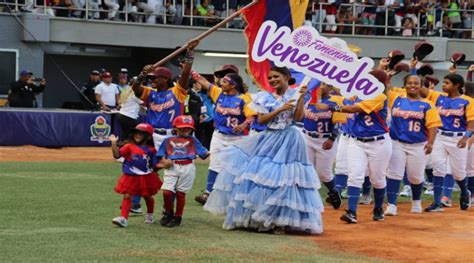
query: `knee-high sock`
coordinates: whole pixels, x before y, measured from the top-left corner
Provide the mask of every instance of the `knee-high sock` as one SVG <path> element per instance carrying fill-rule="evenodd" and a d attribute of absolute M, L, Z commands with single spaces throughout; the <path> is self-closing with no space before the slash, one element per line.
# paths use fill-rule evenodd
<path fill-rule="evenodd" d="M 140 205 L 141 197 L 142 196 L 136 195 L 132 197 L 132 205 L 135 206 Z"/>
<path fill-rule="evenodd" d="M 383 206 L 385 193 L 385 188 L 378 189 L 374 188 L 374 208 L 381 208 Z"/>
<path fill-rule="evenodd" d="M 422 191 L 423 187 L 423 183 L 419 184 L 416 185 L 412 184 L 411 183 L 412 195 L 412 200 L 421 200 Z"/>
<path fill-rule="evenodd" d="M 372 186 L 370 180 L 370 179 L 367 175 L 364 179 L 364 182 L 362 188 L 362 194 L 364 195 L 368 195 L 370 194 L 371 186 Z"/>
<path fill-rule="evenodd" d="M 208 172 L 207 183 L 206 190 L 208 193 L 212 192 L 213 186 L 217 177 L 218 173 L 212 170 L 209 170 Z"/>
<path fill-rule="evenodd" d="M 467 177 L 462 180 L 458 181 L 458 180 L 456 181 L 459 186 L 461 191 L 461 195 L 464 196 L 468 195 L 468 181 Z"/>
<path fill-rule="evenodd" d="M 153 196 L 146 198 L 145 200 L 147 208 L 147 213 L 152 214 L 154 213 L 154 209 L 155 201 Z"/>
<path fill-rule="evenodd" d="M 441 202 L 442 192 L 443 190 L 444 178 L 439 176 L 433 176 L 433 184 L 434 200 L 436 204 L 440 204 Z"/>
<path fill-rule="evenodd" d="M 429 168 L 431 169 L 425 169 L 425 173 L 427 178 L 427 181 L 431 183 L 433 182 L 433 169 Z"/>
<path fill-rule="evenodd" d="M 129 196 L 129 198 L 123 198 L 121 206 L 121 216 L 127 219 L 128 219 L 129 212 L 132 204 L 132 200 Z"/>
<path fill-rule="evenodd" d="M 354 212 L 356 212 L 359 199 L 359 197 L 361 189 L 358 187 L 348 186 L 347 196 L 348 200 L 348 209 Z"/>
<path fill-rule="evenodd" d="M 468 188 L 471 193 L 471 196 L 474 196 L 474 177 L 468 177 Z"/>
<path fill-rule="evenodd" d="M 443 195 L 451 199 L 452 197 L 452 193 L 455 181 L 453 175 L 449 174 L 448 174 L 444 177 L 443 194 Z"/>
<path fill-rule="evenodd" d="M 348 176 L 346 175 L 340 174 L 336 174 L 334 179 L 335 183 L 336 190 L 340 193 L 342 192 L 342 191 L 347 185 Z"/>
<path fill-rule="evenodd" d="M 168 213 L 172 214 L 173 212 L 173 197 L 174 193 L 173 192 L 168 190 L 164 190 L 163 192 L 164 206 L 166 213 Z"/>
<path fill-rule="evenodd" d="M 324 182 L 324 184 L 328 189 L 331 192 L 336 190 L 335 188 L 335 184 L 334 179 L 328 182 Z"/>
<path fill-rule="evenodd" d="M 176 201 L 177 199 L 176 211 L 175 215 L 181 217 L 183 214 L 184 209 L 185 205 L 185 200 L 186 194 L 178 191 L 177 193 L 176 191 Z"/>
<path fill-rule="evenodd" d="M 410 185 L 409 181 L 408 180 L 407 172 L 406 171 L 404 172 L 403 183 L 405 185 Z"/>
<path fill-rule="evenodd" d="M 389 204 L 393 204 L 396 205 L 401 182 L 402 181 L 398 180 L 387 178 L 387 188 L 386 186 L 387 192 L 387 201 Z M 374 192 L 375 194 L 375 190 L 374 188 Z"/>

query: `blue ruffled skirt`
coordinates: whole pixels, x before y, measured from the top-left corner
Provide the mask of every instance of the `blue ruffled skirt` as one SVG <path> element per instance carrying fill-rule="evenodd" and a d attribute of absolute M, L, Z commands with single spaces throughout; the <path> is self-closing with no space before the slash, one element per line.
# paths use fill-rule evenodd
<path fill-rule="evenodd" d="M 247 228 L 268 228 L 276 226 L 314 234 L 323 232 L 321 214 L 324 208 L 318 190 L 320 186 L 320 181 L 313 167 L 308 160 L 305 142 L 300 132 L 293 126 L 280 130 L 267 130 L 256 135 L 245 138 L 236 145 L 225 148 L 218 158 L 226 164 L 224 169 L 218 176 L 204 209 L 214 214 L 221 215 L 226 215 L 223 227 L 224 229 Z"/>

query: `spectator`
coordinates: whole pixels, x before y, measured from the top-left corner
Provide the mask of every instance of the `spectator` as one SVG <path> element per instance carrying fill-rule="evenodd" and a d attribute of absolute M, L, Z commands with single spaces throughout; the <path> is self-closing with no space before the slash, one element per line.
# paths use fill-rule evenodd
<path fill-rule="evenodd" d="M 89 19 L 100 19 L 100 12 L 99 12 L 101 4 L 101 0 L 87 0 L 88 2 L 88 8 L 90 9 L 88 13 Z"/>
<path fill-rule="evenodd" d="M 326 20 L 327 24 L 325 27 L 325 32 L 328 33 L 336 33 L 337 28 L 336 21 L 336 16 L 338 9 L 338 7 L 335 1 L 333 0 L 331 0 L 329 1 L 330 5 L 326 5 L 324 6 L 326 11 Z"/>
<path fill-rule="evenodd" d="M 413 0 L 404 0 L 405 13 L 405 17 L 409 17 L 411 18 L 414 25 L 416 27 L 418 23 L 418 19 L 416 14 L 417 10 L 417 6 L 414 5 L 412 1 Z"/>
<path fill-rule="evenodd" d="M 434 0 L 428 0 L 429 2 L 427 12 L 426 10 L 427 15 L 426 30 L 426 34 L 427 36 L 431 36 L 435 35 L 434 27 L 435 23 L 435 15 L 436 17 L 435 5 Z"/>
<path fill-rule="evenodd" d="M 337 15 L 336 20 L 338 24 L 351 24 L 358 21 L 358 19 L 353 17 L 351 13 L 350 8 L 345 6 L 341 6 L 339 10 Z M 350 27 L 343 26 L 339 25 L 338 28 L 338 33 L 341 34 L 351 34 L 352 32 L 352 28 Z"/>
<path fill-rule="evenodd" d="M 184 113 L 185 115 L 189 115 L 193 118 L 195 125 L 195 129 L 197 129 L 200 122 L 201 108 L 202 110 L 203 104 L 203 103 L 198 90 L 193 89 L 195 82 L 195 81 L 191 79 L 190 81 L 188 93 L 184 104 L 185 108 L 184 109 Z"/>
<path fill-rule="evenodd" d="M 72 4 L 74 7 L 74 9 L 84 9 L 86 5 L 86 0 L 72 0 Z M 71 12 L 71 16 L 74 17 L 78 18 L 82 18 L 83 12 L 82 10 L 76 10 Z"/>
<path fill-rule="evenodd" d="M 203 17 L 211 17 L 215 18 L 217 17 L 215 14 L 215 9 L 213 5 L 209 5 L 209 1 L 207 0 L 202 0 L 200 5 L 197 5 L 195 10 L 194 11 L 194 15 L 200 16 Z M 198 18 L 193 22 L 198 26 L 209 26 L 216 23 L 216 19 L 202 18 Z"/>
<path fill-rule="evenodd" d="M 366 26 L 361 28 L 361 34 L 366 35 L 372 35 L 373 33 L 373 27 L 371 27 L 375 24 L 376 10 L 376 4 L 375 0 L 363 0 L 362 4 L 367 5 L 364 9 L 362 15 L 362 24 Z"/>
<path fill-rule="evenodd" d="M 23 70 L 20 74 L 20 78 L 18 81 L 11 83 L 9 92 L 8 97 L 8 103 L 10 107 L 26 107 L 28 108 L 37 107 L 36 99 L 35 96 L 44 91 L 46 85 L 46 81 L 44 78 L 36 79 L 37 82 L 39 80 L 39 85 L 35 85 L 35 79 L 33 77 L 33 73 L 27 70 Z"/>
<path fill-rule="evenodd" d="M 319 32 L 323 32 L 323 28 L 322 23 L 324 23 L 326 16 L 326 10 L 324 7 L 326 6 L 320 6 L 318 3 L 316 6 L 315 4 L 315 9 L 313 14 L 312 17 L 312 24 Z M 328 2 L 325 0 L 324 0 L 317 1 L 321 4 L 326 3 Z"/>
<path fill-rule="evenodd" d="M 377 1 L 378 5 L 376 9 L 375 23 L 374 24 L 378 26 L 385 26 L 386 22 L 388 26 L 394 26 L 395 24 L 395 14 L 394 10 L 398 5 L 398 0 L 379 0 Z M 376 28 L 376 35 L 385 35 L 385 28 L 381 27 L 380 28 Z M 388 35 L 392 35 L 393 33 L 392 34 L 393 29 L 389 28 L 387 31 Z M 387 18 L 386 16 L 387 13 Z"/>
<path fill-rule="evenodd" d="M 413 35 L 413 31 L 414 25 L 412 19 L 409 17 L 405 17 L 403 21 L 403 29 L 402 36 L 407 37 L 412 37 Z"/>
<path fill-rule="evenodd" d="M 128 87 L 128 71 L 126 68 L 122 68 L 118 74 L 118 81 L 117 85 L 120 92 L 122 94 L 124 90 Z"/>
<path fill-rule="evenodd" d="M 441 24 L 442 31 L 442 35 L 440 36 L 450 38 L 453 36 L 453 26 L 449 19 L 448 15 L 446 13 L 444 16 L 443 14 L 442 25 Z"/>
<path fill-rule="evenodd" d="M 108 72 L 104 72 L 102 75 L 103 82 L 96 86 L 95 91 L 96 99 L 102 110 L 108 111 L 119 108 L 118 106 L 119 98 L 119 90 L 116 84 L 112 84 L 112 75 Z"/>
<path fill-rule="evenodd" d="M 104 0 L 104 3 L 107 7 L 109 11 L 108 16 L 107 15 L 108 20 L 116 20 L 117 11 L 118 11 L 120 7 L 117 1 L 118 0 Z"/>
<path fill-rule="evenodd" d="M 56 16 L 55 13 L 55 11 L 51 8 L 52 4 L 51 0 L 38 0 L 36 1 L 38 7 L 33 9 L 34 5 L 34 1 L 32 0 L 26 0 L 25 2 L 26 6 L 24 7 L 25 9 L 25 11 L 30 12 L 37 14 L 43 14 L 45 13 L 52 17 Z M 45 11 L 45 7 L 46 5 L 46 9 Z"/>
<path fill-rule="evenodd" d="M 95 89 L 98 84 L 100 84 L 100 72 L 96 70 L 93 70 L 90 74 L 89 78 L 84 84 L 81 89 L 81 93 L 84 95 L 81 98 L 83 104 L 83 108 L 86 109 L 95 110 L 97 105 L 95 94 Z M 84 98 L 85 95 L 87 99 Z"/>
<path fill-rule="evenodd" d="M 403 4 L 404 3 L 396 2 L 395 6 L 394 25 L 395 26 L 394 33 L 396 35 L 400 35 L 400 34 L 402 30 L 402 21 L 405 15 L 405 8 Z M 399 0 L 401 1 L 403 0 Z"/>
<path fill-rule="evenodd" d="M 467 30 L 462 32 L 462 38 L 464 39 L 468 39 L 472 37 L 472 33 L 471 32 L 474 27 L 473 23 L 474 19 L 474 1 L 472 0 L 461 0 L 461 3 L 462 9 L 466 10 L 470 10 L 472 12 L 464 11 L 463 11 L 462 16 L 463 24 L 463 28 Z"/>

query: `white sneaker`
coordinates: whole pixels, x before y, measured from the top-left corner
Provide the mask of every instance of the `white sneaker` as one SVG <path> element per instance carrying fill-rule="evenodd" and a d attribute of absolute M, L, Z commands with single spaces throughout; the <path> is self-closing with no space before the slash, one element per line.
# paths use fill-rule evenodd
<path fill-rule="evenodd" d="M 372 199 L 370 195 L 362 195 L 359 201 L 359 204 L 368 205 L 370 205 L 372 201 Z"/>
<path fill-rule="evenodd" d="M 154 224 L 155 222 L 155 218 L 154 214 L 147 213 L 145 217 L 144 223 L 149 224 Z"/>
<path fill-rule="evenodd" d="M 427 188 L 424 192 L 425 195 L 428 195 L 433 196 L 434 194 L 433 187 L 434 186 L 430 183 Z"/>
<path fill-rule="evenodd" d="M 412 200 L 411 213 L 422 213 L 422 205 L 421 200 Z"/>
<path fill-rule="evenodd" d="M 399 196 L 406 197 L 410 197 L 412 196 L 411 187 L 409 185 L 405 185 L 402 190 L 399 194 Z"/>
<path fill-rule="evenodd" d="M 128 220 L 121 216 L 119 217 L 117 217 L 112 220 L 112 223 L 120 227 L 124 227 L 124 228 L 128 226 Z"/>
<path fill-rule="evenodd" d="M 123 158 L 125 157 L 121 157 L 114 160 L 121 163 L 123 163 L 125 159 Z"/>
<path fill-rule="evenodd" d="M 385 212 L 385 215 L 390 216 L 396 216 L 397 214 L 397 206 L 393 204 L 388 204 Z"/>
<path fill-rule="evenodd" d="M 456 182 L 453 187 L 452 193 L 453 192 L 460 192 L 461 191 L 459 186 Z"/>

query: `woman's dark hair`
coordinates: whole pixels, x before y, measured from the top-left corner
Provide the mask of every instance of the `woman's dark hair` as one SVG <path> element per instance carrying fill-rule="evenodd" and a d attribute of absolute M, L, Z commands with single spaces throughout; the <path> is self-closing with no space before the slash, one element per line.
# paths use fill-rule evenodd
<path fill-rule="evenodd" d="M 136 133 L 140 133 L 144 135 L 145 137 L 145 144 L 148 146 L 154 146 L 153 136 L 152 136 L 145 132 L 138 131 L 134 131 L 132 130 L 129 135 L 129 138 L 124 141 L 126 143 L 131 143 L 136 144 L 135 140 L 133 139 L 133 135 Z"/>
<path fill-rule="evenodd" d="M 465 93 L 464 94 L 472 98 L 474 98 L 474 82 L 465 82 L 464 86 L 465 90 Z"/>
<path fill-rule="evenodd" d="M 407 81 L 410 77 L 414 76 L 420 79 L 420 85 L 422 86 L 424 82 L 423 77 L 419 75 L 406 75 L 403 80 L 403 85 L 406 86 L 406 83 Z"/>
<path fill-rule="evenodd" d="M 464 79 L 461 75 L 452 73 L 445 76 L 444 79 L 448 79 L 449 81 L 453 83 L 453 85 L 458 85 L 459 92 L 462 94 L 464 93 L 463 91 L 464 83 Z"/>
<path fill-rule="evenodd" d="M 296 82 L 296 80 L 295 79 L 291 77 L 291 73 L 289 69 L 286 67 L 281 67 L 273 66 L 270 70 L 270 71 L 274 71 L 279 73 L 285 76 L 287 76 L 291 79 L 288 80 L 288 84 L 291 85 L 295 84 Z"/>
<path fill-rule="evenodd" d="M 244 94 L 245 94 L 244 86 L 243 86 L 244 84 L 242 79 L 238 74 L 234 73 L 229 73 L 224 77 L 227 77 L 231 79 L 234 83 L 231 83 L 236 86 L 236 90 L 237 89 L 239 93 Z"/>

